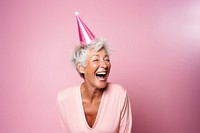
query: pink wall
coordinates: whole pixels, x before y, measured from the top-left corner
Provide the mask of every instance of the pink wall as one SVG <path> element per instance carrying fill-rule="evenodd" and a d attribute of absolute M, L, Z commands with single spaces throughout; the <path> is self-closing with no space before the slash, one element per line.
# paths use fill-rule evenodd
<path fill-rule="evenodd" d="M 200 81 L 200 14 L 200 2 L 196 1 L 190 2 L 186 0 L 153 0 L 147 2 L 143 0 L 113 0 L 107 1 L 85 0 L 84 3 L 76 0 L 72 1 L 62 0 L 0 0 L 0 60 L 1 64 L 0 75 L 0 133 L 57 133 L 61 132 L 56 112 L 56 106 L 55 106 L 57 91 L 62 88 L 77 84 L 82 81 L 70 63 L 70 54 L 72 50 L 78 42 L 77 26 L 75 20 L 74 11 L 78 10 L 81 17 L 94 33 L 98 36 L 102 36 L 107 38 L 110 45 L 114 50 L 111 57 L 112 61 L 112 68 L 110 77 L 110 81 L 124 85 L 128 89 L 132 104 L 134 124 L 133 125 L 134 133 L 199 133 L 200 129 L 199 125 L 200 121 Z"/>

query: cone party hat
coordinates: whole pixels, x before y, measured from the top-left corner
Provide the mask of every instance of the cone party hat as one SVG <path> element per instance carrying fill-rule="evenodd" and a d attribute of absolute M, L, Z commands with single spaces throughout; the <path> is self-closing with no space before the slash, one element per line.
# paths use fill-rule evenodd
<path fill-rule="evenodd" d="M 90 30 L 81 19 L 79 16 L 79 13 L 77 12 L 75 12 L 77 22 L 79 35 L 80 43 L 83 45 L 87 45 L 91 42 L 96 38 L 92 32 Z"/>

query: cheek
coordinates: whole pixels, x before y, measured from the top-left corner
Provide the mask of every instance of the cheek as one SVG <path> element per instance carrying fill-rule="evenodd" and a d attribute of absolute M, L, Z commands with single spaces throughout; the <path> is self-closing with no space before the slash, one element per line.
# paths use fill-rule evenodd
<path fill-rule="evenodd" d="M 90 66 L 92 69 L 96 69 L 98 67 L 98 63 L 91 63 Z"/>
<path fill-rule="evenodd" d="M 107 65 L 110 69 L 111 67 L 111 63 L 108 63 Z"/>
<path fill-rule="evenodd" d="M 90 66 L 89 64 L 87 68 L 88 72 L 92 72 L 92 73 L 96 71 L 98 67 L 98 65 L 96 64 L 90 64 Z"/>

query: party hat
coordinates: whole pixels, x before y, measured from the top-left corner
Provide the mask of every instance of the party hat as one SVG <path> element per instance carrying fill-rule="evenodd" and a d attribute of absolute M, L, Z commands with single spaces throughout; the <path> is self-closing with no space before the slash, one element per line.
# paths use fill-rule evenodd
<path fill-rule="evenodd" d="M 79 13 L 77 12 L 75 12 L 77 22 L 79 35 L 80 42 L 82 45 L 86 45 L 93 41 L 96 37 L 94 35 L 90 30 L 81 19 L 79 16 Z"/>

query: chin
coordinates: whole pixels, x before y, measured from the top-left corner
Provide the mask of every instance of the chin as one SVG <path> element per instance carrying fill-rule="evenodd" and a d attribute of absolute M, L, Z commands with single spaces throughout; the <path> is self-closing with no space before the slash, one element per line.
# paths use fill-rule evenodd
<path fill-rule="evenodd" d="M 104 82 L 106 83 L 98 83 L 97 86 L 99 89 L 103 89 L 107 87 L 108 82 Z"/>

